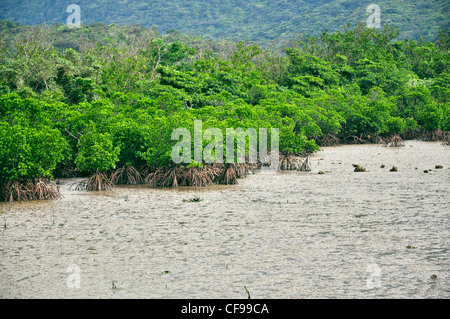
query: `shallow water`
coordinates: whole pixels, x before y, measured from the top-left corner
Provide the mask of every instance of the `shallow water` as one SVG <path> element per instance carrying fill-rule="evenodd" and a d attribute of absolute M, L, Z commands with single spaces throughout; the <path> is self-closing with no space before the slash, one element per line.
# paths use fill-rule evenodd
<path fill-rule="evenodd" d="M 237 185 L 202 188 L 156 189 L 143 186 L 123 186 L 109 192 L 91 193 L 69 189 L 76 179 L 61 180 L 63 200 L 0 204 L 0 264 L 0 298 L 246 298 L 245 284 L 253 298 L 450 298 L 449 259 L 449 235 L 450 147 L 437 143 L 410 141 L 402 148 L 390 148 L 377 145 L 362 145 L 326 147 L 312 158 L 312 172 L 260 172 L 239 181 Z M 363 173 L 354 173 L 352 163 L 363 165 L 368 169 Z M 79 285 L 68 287 L 67 278 L 80 278 Z M 185 202 L 195 196 L 201 197 L 201 202 Z M 398 172 L 388 172 L 393 165 L 398 166 Z M 71 264 L 78 265 L 80 272 L 69 268 Z M 444 165 L 444 169 L 434 169 L 436 164 Z M 324 175 L 317 175 L 318 170 L 326 171 Z M 430 173 L 424 174 L 423 169 L 431 169 Z"/>

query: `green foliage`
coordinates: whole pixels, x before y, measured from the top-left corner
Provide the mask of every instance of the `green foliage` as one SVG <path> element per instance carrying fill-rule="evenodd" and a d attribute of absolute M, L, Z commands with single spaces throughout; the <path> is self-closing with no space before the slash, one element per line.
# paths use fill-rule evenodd
<path fill-rule="evenodd" d="M 83 135 L 79 143 L 79 150 L 78 155 L 75 160 L 75 163 L 81 171 L 90 172 L 99 172 L 106 171 L 112 168 L 114 168 L 116 163 L 119 160 L 120 146 L 114 146 L 110 133 L 99 133 L 93 128 Z"/>
<path fill-rule="evenodd" d="M 196 167 L 202 168 L 203 167 L 202 163 L 198 163 L 193 161 L 188 165 L 187 164 L 187 168 Z"/>
<path fill-rule="evenodd" d="M 64 151 L 67 146 L 65 141 L 58 130 L 42 125 L 33 127 L 18 125 L 11 125 L 5 122 L 0 122 L 0 130 L 2 133 L 0 137 L 0 180 L 18 180 L 25 181 L 32 178 L 45 177 L 51 178 L 54 170 L 58 162 L 62 160 Z"/>
<path fill-rule="evenodd" d="M 316 151 L 322 138 L 332 135 L 343 140 L 354 137 L 392 136 L 410 130 L 450 130 L 450 108 L 449 33 L 442 30 L 436 42 L 421 40 L 398 40 L 399 30 L 386 25 L 381 30 L 369 29 L 361 25 L 336 32 L 298 38 L 283 49 L 278 46 L 263 48 L 253 43 L 210 40 L 173 31 L 163 36 L 153 29 L 135 26 L 104 25 L 98 22 L 72 31 L 61 25 L 28 27 L 2 20 L 0 48 L 0 180 L 27 180 L 39 177 L 51 177 L 56 172 L 98 173 L 125 166 L 150 169 L 173 166 L 171 151 L 176 142 L 170 138 L 174 128 L 186 128 L 191 136 L 191 167 L 204 165 L 194 159 L 194 148 L 195 120 L 202 120 L 202 135 L 209 128 L 219 128 L 225 146 L 227 129 L 244 129 L 234 141 L 244 136 L 247 129 L 254 129 L 258 134 L 267 128 L 269 142 L 272 128 L 279 128 L 279 147 L 282 154 L 297 154 Z M 212 142 L 212 138 L 202 141 L 201 151 Z M 251 141 L 245 137 L 246 155 Z M 343 5 L 352 8 L 354 2 L 346 1 Z"/>

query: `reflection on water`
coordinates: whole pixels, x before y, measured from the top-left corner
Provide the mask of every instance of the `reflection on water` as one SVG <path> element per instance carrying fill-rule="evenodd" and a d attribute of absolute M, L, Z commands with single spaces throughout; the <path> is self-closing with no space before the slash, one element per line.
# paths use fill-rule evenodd
<path fill-rule="evenodd" d="M 316 154 L 311 162 L 312 172 L 261 172 L 241 180 L 239 185 L 176 189 L 155 189 L 144 186 L 123 186 L 109 192 L 90 193 L 68 189 L 75 180 L 61 180 L 63 199 L 56 201 L 1 204 L 0 229 L 0 298 L 247 298 L 244 284 L 254 298 L 450 298 L 448 246 L 449 234 L 450 147 L 441 144 L 411 141 L 404 148 L 388 148 L 377 145 L 364 145 L 328 147 Z M 68 288 L 67 281 L 74 268 L 68 268 L 72 263 L 79 266 L 80 288 Z M 354 173 L 352 163 L 366 166 L 367 172 Z M 201 202 L 187 202 L 195 196 L 202 198 Z M 398 166 L 398 172 L 388 172 L 393 165 Z M 443 169 L 433 169 L 438 164 L 443 165 Z M 317 175 L 318 170 L 326 171 L 324 175 Z M 427 175 L 424 169 L 432 169 Z"/>

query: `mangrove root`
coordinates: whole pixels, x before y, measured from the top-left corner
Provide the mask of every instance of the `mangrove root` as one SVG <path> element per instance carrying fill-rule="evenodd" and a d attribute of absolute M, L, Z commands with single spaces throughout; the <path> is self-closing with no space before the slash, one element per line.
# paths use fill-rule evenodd
<path fill-rule="evenodd" d="M 159 168 L 146 176 L 145 181 L 152 186 L 161 187 L 195 186 L 204 186 L 212 184 L 216 177 L 220 175 L 222 170 L 220 166 L 215 164 L 211 165 L 205 165 L 202 167 L 195 166 L 191 167 L 186 167 L 182 166 L 178 167 L 165 167 Z"/>
<path fill-rule="evenodd" d="M 387 145 L 390 147 L 404 147 L 405 145 L 405 143 L 403 139 L 398 135 L 394 135 L 390 140 L 389 144 Z"/>
<path fill-rule="evenodd" d="M 89 180 L 82 180 L 84 181 L 77 182 L 72 184 L 69 188 L 69 190 L 70 190 L 72 186 L 76 185 L 75 188 L 75 190 L 85 190 L 87 189 L 88 181 Z"/>
<path fill-rule="evenodd" d="M 311 171 L 311 168 L 309 162 L 309 156 L 307 156 L 301 163 L 301 164 L 298 168 L 299 171 Z"/>
<path fill-rule="evenodd" d="M 10 202 L 17 201 L 40 200 L 44 200 L 57 199 L 61 197 L 58 186 L 54 182 L 47 179 L 42 178 L 38 178 L 33 180 L 22 183 L 18 181 L 2 181 L 0 184 L 0 200 Z"/>
<path fill-rule="evenodd" d="M 89 180 L 87 184 L 86 189 L 88 191 L 103 191 L 110 190 L 115 186 L 104 172 L 96 172 Z"/>
<path fill-rule="evenodd" d="M 450 132 L 446 132 L 443 139 L 443 145 L 450 145 Z"/>
<path fill-rule="evenodd" d="M 317 139 L 316 142 L 318 145 L 323 146 L 335 146 L 341 144 L 341 140 L 337 137 L 335 135 L 327 134 L 327 135 L 320 139 Z"/>
<path fill-rule="evenodd" d="M 133 167 L 134 166 L 125 165 L 117 170 L 111 174 L 110 179 L 111 182 L 116 185 L 122 184 L 133 185 L 140 184 L 144 183 L 144 179 L 140 172 Z"/>
<path fill-rule="evenodd" d="M 197 166 L 187 167 L 182 166 L 176 167 L 165 167 L 159 168 L 147 175 L 145 182 L 154 187 L 167 187 L 190 186 L 198 187 L 205 186 L 215 183 L 222 184 L 236 184 L 238 178 L 242 178 L 249 174 L 250 170 L 251 171 L 261 166 L 259 164 L 237 163 L 228 164 L 218 163 L 214 163 L 212 164 L 205 164 L 201 167 Z"/>
<path fill-rule="evenodd" d="M 303 163 L 299 158 L 296 158 L 292 155 L 284 155 L 286 156 L 280 155 L 279 169 L 282 170 L 299 170 L 299 169 Z"/>
<path fill-rule="evenodd" d="M 353 136 L 349 136 L 345 138 L 344 139 L 344 143 L 353 144 L 367 144 L 368 142 L 369 141 L 365 140 L 363 135 L 359 136 L 361 137 Z"/>
<path fill-rule="evenodd" d="M 222 169 L 220 173 L 217 175 L 216 182 L 220 184 L 224 184 L 226 185 L 233 184 L 237 184 L 237 179 L 245 177 L 249 174 L 250 170 L 254 170 L 253 164 L 243 163 L 234 163 L 230 164 L 225 164 Z"/>

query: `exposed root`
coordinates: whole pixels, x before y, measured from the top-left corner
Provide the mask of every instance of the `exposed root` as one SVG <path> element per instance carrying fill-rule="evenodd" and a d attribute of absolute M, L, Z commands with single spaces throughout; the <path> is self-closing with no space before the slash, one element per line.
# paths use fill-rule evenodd
<path fill-rule="evenodd" d="M 215 178 L 219 174 L 219 170 L 211 165 L 206 165 L 203 167 L 192 166 L 194 167 L 183 168 L 183 174 L 182 172 L 180 186 L 199 186 L 197 187 L 206 186 L 212 184 Z"/>
<path fill-rule="evenodd" d="M 168 187 L 191 186 L 198 187 L 210 185 L 214 183 L 223 184 L 236 184 L 238 179 L 246 176 L 257 164 L 252 165 L 245 163 L 224 164 L 222 163 L 215 163 L 211 164 L 204 164 L 202 168 L 197 166 L 187 167 L 182 166 L 176 167 L 165 167 L 159 168 L 147 175 L 145 182 L 154 187 Z"/>
<path fill-rule="evenodd" d="M 404 132 L 403 131 L 402 138 L 405 140 L 419 139 L 421 135 L 421 131 L 417 129 L 413 130 L 409 129 Z"/>
<path fill-rule="evenodd" d="M 61 197 L 58 186 L 52 181 L 42 178 L 38 178 L 33 180 L 22 183 L 18 181 L 2 181 L 0 184 L 0 200 L 10 202 L 17 201 L 40 200 L 46 200 L 57 199 Z"/>
<path fill-rule="evenodd" d="M 376 144 L 382 144 L 382 146 L 387 146 L 387 144 L 388 144 L 386 139 L 385 139 L 380 136 L 377 135 L 373 137 L 370 142 Z"/>
<path fill-rule="evenodd" d="M 327 135 L 321 138 L 316 140 L 316 143 L 321 146 L 335 146 L 341 144 L 341 140 L 337 137 L 335 135 L 327 134 Z"/>
<path fill-rule="evenodd" d="M 89 180 L 87 184 L 86 189 L 88 191 L 103 191 L 110 190 L 115 186 L 104 172 L 96 172 Z"/>
<path fill-rule="evenodd" d="M 151 186 L 168 187 L 172 186 L 173 187 L 178 187 L 178 176 L 176 175 L 181 175 L 181 168 L 177 167 L 170 169 L 166 167 L 161 167 L 150 173 L 146 176 L 145 181 L 147 183 Z"/>
<path fill-rule="evenodd" d="M 297 158 L 292 155 L 280 155 L 279 169 L 282 170 L 297 170 L 301 164 L 301 160 Z"/>
<path fill-rule="evenodd" d="M 288 155 L 282 155 L 280 156 L 279 169 L 282 170 L 291 170 L 291 166 L 293 170 L 293 165 L 292 156 Z"/>
<path fill-rule="evenodd" d="M 283 156 L 278 152 L 273 150 L 264 156 L 259 155 L 259 162 L 258 167 L 267 167 L 272 166 L 272 163 L 277 169 L 279 168 L 279 164 L 280 158 Z"/>
<path fill-rule="evenodd" d="M 299 171 L 311 171 L 310 163 L 309 162 L 309 156 L 307 156 L 301 163 L 301 164 L 298 168 Z"/>
<path fill-rule="evenodd" d="M 306 156 L 303 160 L 299 157 L 298 157 L 291 155 L 285 155 L 287 156 L 280 155 L 280 159 L 279 168 L 281 170 L 291 170 L 306 171 L 310 171 L 311 169 L 310 164 L 309 155 L 306 155 Z"/>
<path fill-rule="evenodd" d="M 405 145 L 405 143 L 403 139 L 398 135 L 394 135 L 391 139 L 388 145 L 390 147 L 404 147 Z"/>
<path fill-rule="evenodd" d="M 144 179 L 140 172 L 133 167 L 133 166 L 126 165 L 122 167 L 113 172 L 110 177 L 110 181 L 114 184 L 116 185 L 123 184 L 133 185 L 140 184 L 144 183 Z"/>
<path fill-rule="evenodd" d="M 342 139 L 342 140 L 336 136 L 328 134 L 321 139 L 316 139 L 316 143 L 321 146 L 334 146 L 346 144 L 366 144 L 370 143 L 377 144 L 387 144 L 387 141 L 382 137 L 378 135 L 372 135 L 360 134 L 360 136 L 348 136 Z"/>
<path fill-rule="evenodd" d="M 226 166 L 217 180 L 219 184 L 223 184 L 227 185 L 232 184 L 236 184 L 237 182 L 238 174 L 236 171 L 236 164 L 228 164 L 230 165 L 226 165 Z"/>
<path fill-rule="evenodd" d="M 83 180 L 83 181 L 72 183 L 74 184 L 70 185 L 69 190 L 70 190 L 72 186 L 76 185 L 75 188 L 75 190 L 79 191 L 80 190 L 85 190 L 87 189 L 88 181 L 89 180 Z"/>
<path fill-rule="evenodd" d="M 445 134 L 443 140 L 443 145 L 450 145 L 450 132 L 445 132 Z"/>
<path fill-rule="evenodd" d="M 236 168 L 237 178 L 243 178 L 247 176 L 250 172 L 250 165 L 247 163 L 239 163 L 237 164 L 233 164 L 231 165 L 235 165 Z"/>
<path fill-rule="evenodd" d="M 206 165 L 203 167 L 199 167 L 195 166 L 191 167 L 186 167 L 182 166 L 178 167 L 164 167 L 156 169 L 155 171 L 147 175 L 145 180 L 149 185 L 157 187 L 167 187 L 190 186 L 204 186 L 212 184 L 215 179 L 220 173 L 221 170 L 216 165 Z"/>
<path fill-rule="evenodd" d="M 415 130 L 409 130 L 403 133 L 402 136 L 405 139 L 419 139 L 425 141 L 441 141 L 446 142 L 448 137 L 450 133 L 449 131 L 435 130 L 437 131 L 429 131 L 417 129 Z"/>
<path fill-rule="evenodd" d="M 141 168 L 140 166 L 139 172 L 141 177 L 142 177 L 144 181 L 145 183 L 145 177 L 149 175 L 151 171 L 149 167 L 147 166 L 142 166 Z"/>
<path fill-rule="evenodd" d="M 427 131 L 423 133 L 421 138 L 426 141 L 440 141 L 444 140 L 446 133 L 441 130 L 437 130 L 431 132 Z"/>
<path fill-rule="evenodd" d="M 344 139 L 344 143 L 347 144 L 367 144 L 368 142 L 367 140 L 363 139 L 363 136 L 362 133 L 360 137 L 356 136 L 349 136 L 345 138 Z"/>

